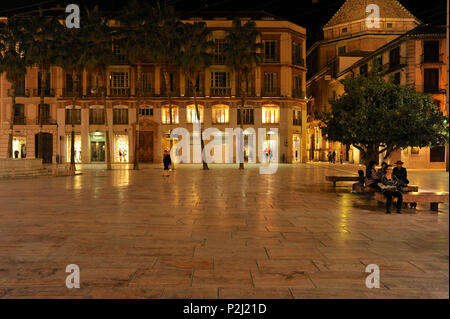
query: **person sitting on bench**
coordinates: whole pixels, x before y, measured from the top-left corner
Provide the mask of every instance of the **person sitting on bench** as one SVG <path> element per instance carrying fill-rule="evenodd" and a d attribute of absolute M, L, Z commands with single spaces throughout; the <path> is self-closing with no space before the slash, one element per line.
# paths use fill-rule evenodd
<path fill-rule="evenodd" d="M 386 174 L 382 176 L 381 181 L 379 185 L 381 192 L 386 198 L 386 215 L 391 213 L 392 196 L 397 198 L 397 204 L 396 206 L 398 214 L 401 214 L 402 203 L 403 201 L 403 196 L 401 192 L 400 193 L 401 185 L 398 179 L 393 175 L 392 170 L 392 166 L 387 164 L 386 169 Z"/>
<path fill-rule="evenodd" d="M 355 193 L 356 191 L 357 186 L 359 186 L 363 187 L 365 183 L 366 179 L 365 175 L 363 170 L 358 170 L 358 178 L 359 178 L 358 182 L 354 183 L 352 187 L 352 193 Z"/>
<path fill-rule="evenodd" d="M 407 178 L 407 169 L 401 166 L 404 164 L 401 160 L 399 160 L 395 163 L 396 165 L 396 166 L 393 170 L 393 175 L 403 184 L 402 187 L 406 187 L 409 184 L 409 180 Z"/>
<path fill-rule="evenodd" d="M 367 178 L 366 182 L 366 186 L 373 188 L 376 191 L 380 192 L 381 188 L 377 185 L 381 181 L 381 177 L 378 173 L 375 167 L 376 163 L 374 160 L 370 161 L 366 169 L 366 178 Z"/>

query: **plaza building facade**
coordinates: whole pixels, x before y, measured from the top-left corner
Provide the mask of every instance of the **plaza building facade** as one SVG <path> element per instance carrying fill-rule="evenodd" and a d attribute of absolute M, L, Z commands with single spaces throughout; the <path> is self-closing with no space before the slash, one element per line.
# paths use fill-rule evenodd
<path fill-rule="evenodd" d="M 352 77 L 369 72 L 373 60 L 377 59 L 387 73 L 386 79 L 393 79 L 398 83 L 415 87 L 417 91 L 429 93 L 444 112 L 446 101 L 445 102 L 446 72 L 445 62 L 447 51 L 445 45 L 445 28 L 425 26 L 396 0 L 374 0 L 369 3 L 379 6 L 378 26 L 367 25 L 366 18 L 370 15 L 365 11 L 369 2 L 362 0 L 347 0 L 323 28 L 324 39 L 313 44 L 307 51 L 307 64 L 308 68 L 306 89 L 308 98 L 307 141 L 308 161 L 326 161 L 328 152 L 336 151 L 338 158 L 341 153 L 345 162 L 360 163 L 359 151 L 351 146 L 325 140 L 319 127 L 321 112 L 330 110 L 330 101 L 344 93 L 343 85 L 338 81 L 346 77 Z M 443 145 L 432 148 L 410 148 L 391 155 L 390 162 L 401 158 L 409 168 L 445 168 L 445 160 L 443 160 Z"/>
<path fill-rule="evenodd" d="M 216 127 L 225 136 L 225 128 L 237 128 L 242 124 L 244 130 L 253 129 L 257 133 L 259 128 L 277 128 L 278 133 L 270 138 L 278 140 L 279 162 L 299 163 L 307 161 L 306 146 L 306 67 L 305 63 L 306 49 L 306 28 L 264 13 L 254 13 L 252 18 L 261 34 L 258 40 L 262 43 L 262 63 L 256 67 L 248 84 L 245 108 L 240 112 L 241 99 L 237 76 L 225 66 L 223 53 L 226 32 L 232 25 L 233 18 L 211 16 L 188 18 L 182 22 L 204 21 L 212 33 L 211 40 L 215 43 L 212 50 L 213 62 L 198 78 L 194 88 L 189 87 L 183 72 L 175 66 L 169 68 L 169 88 L 166 88 L 160 66 L 150 63 L 143 64 L 141 103 L 137 106 L 137 70 L 135 65 L 129 63 L 121 48 L 115 44 L 112 49 L 117 56 L 117 63 L 108 68 L 106 112 L 111 149 L 111 163 L 132 163 L 134 159 L 136 128 L 136 106 L 139 107 L 139 162 L 158 163 L 162 161 L 163 151 L 178 141 L 169 139 L 172 129 L 182 127 L 192 132 L 196 116 L 193 95 L 196 90 L 201 118 L 202 128 Z M 13 153 L 19 158 L 33 158 L 37 156 L 37 133 L 44 132 L 43 147 L 44 163 L 66 163 L 70 161 L 72 121 L 73 116 L 75 137 L 74 142 L 76 163 L 104 163 L 106 159 L 106 129 L 102 99 L 96 78 L 85 70 L 82 75 L 75 109 L 72 113 L 72 79 L 60 67 L 52 66 L 48 75 L 45 96 L 45 104 L 40 107 L 41 77 L 36 66 L 30 68 L 26 77 L 21 83 L 17 83 L 17 94 L 16 105 L 11 106 L 10 85 L 3 74 L 0 79 L 0 156 L 6 158 L 10 120 L 14 122 L 13 141 Z M 245 137 L 245 158 L 253 158 L 251 146 Z M 39 126 L 38 120 L 39 111 L 44 116 L 43 125 Z M 167 90 L 171 92 L 171 107 L 166 96 Z M 14 118 L 11 120 L 11 107 L 14 107 Z M 263 147 L 270 148 L 270 140 Z M 172 111 L 172 124 L 170 120 L 170 107 Z M 245 21 L 251 17 L 241 17 Z"/>

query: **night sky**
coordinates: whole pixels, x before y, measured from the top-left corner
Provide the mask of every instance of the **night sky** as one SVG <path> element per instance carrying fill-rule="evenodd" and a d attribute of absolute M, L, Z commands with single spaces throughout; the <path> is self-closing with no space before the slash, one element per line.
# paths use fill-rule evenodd
<path fill-rule="evenodd" d="M 263 10 L 285 19 L 289 20 L 307 28 L 309 45 L 321 38 L 321 28 L 333 15 L 346 0 L 261 0 L 257 1 L 253 0 L 166 0 L 167 3 L 174 6 L 177 10 L 194 14 L 199 11 L 203 10 L 212 11 L 244 11 Z M 7 2 L 3 0 L 0 6 L 0 16 L 7 16 L 16 12 L 31 11 L 41 6 L 45 8 L 53 7 L 59 4 L 64 7 L 66 4 L 73 3 L 79 4 L 81 7 L 95 4 L 99 4 L 103 10 L 119 12 L 127 0 L 76 0 L 64 1 L 58 0 L 38 1 L 40 0 L 28 1 L 18 0 Z M 424 23 L 439 24 L 446 24 L 446 0 L 433 0 L 421 1 L 399 0 L 407 9 Z"/>

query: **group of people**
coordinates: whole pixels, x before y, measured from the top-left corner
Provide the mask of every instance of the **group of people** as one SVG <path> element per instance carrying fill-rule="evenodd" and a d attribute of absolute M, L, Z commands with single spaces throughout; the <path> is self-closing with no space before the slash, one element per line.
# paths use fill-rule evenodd
<path fill-rule="evenodd" d="M 399 160 L 395 163 L 396 167 L 394 168 L 385 162 L 381 163 L 381 168 L 377 170 L 375 161 L 371 161 L 367 167 L 365 174 L 362 170 L 358 171 L 359 177 L 360 178 L 359 182 L 355 184 L 365 185 L 383 194 L 386 198 L 386 213 L 391 214 L 392 197 L 397 198 L 397 206 L 396 204 L 397 213 L 401 214 L 401 210 L 403 202 L 402 188 L 407 187 L 409 183 L 407 176 L 407 170 L 403 166 L 403 162 Z"/>
<path fill-rule="evenodd" d="M 327 156 L 329 164 L 330 163 L 331 163 L 335 164 L 336 162 L 336 157 L 337 155 L 335 151 L 331 152 L 333 153 L 329 152 L 328 152 Z M 339 158 L 341 164 L 343 164 L 343 155 L 342 150 L 339 155 L 340 155 Z"/>

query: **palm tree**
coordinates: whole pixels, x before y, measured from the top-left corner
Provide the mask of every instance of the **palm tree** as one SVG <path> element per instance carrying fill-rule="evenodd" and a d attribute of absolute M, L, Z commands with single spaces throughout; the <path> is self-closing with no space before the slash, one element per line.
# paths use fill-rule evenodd
<path fill-rule="evenodd" d="M 111 170 L 111 147 L 107 111 L 106 92 L 107 94 L 107 73 L 108 67 L 114 63 L 115 56 L 112 50 L 112 38 L 114 34 L 112 29 L 108 25 L 108 18 L 102 15 L 102 14 L 97 6 L 92 10 L 87 10 L 84 20 L 87 22 L 84 27 L 84 37 L 86 38 L 87 44 L 82 56 L 86 70 L 92 72 L 98 80 L 100 77 L 101 88 L 100 88 L 103 104 L 103 110 L 105 127 L 106 145 L 106 158 L 107 170 Z"/>
<path fill-rule="evenodd" d="M 152 16 L 154 23 L 154 40 L 152 44 L 152 59 L 155 63 L 155 64 L 160 66 L 164 78 L 165 88 L 165 92 L 169 105 L 169 114 L 170 124 L 173 124 L 172 103 L 172 94 L 170 86 L 169 71 L 169 67 L 172 65 L 176 65 L 180 55 L 181 40 L 180 36 L 182 33 L 182 23 L 176 16 L 173 7 L 162 6 L 158 3 L 153 9 Z M 172 148 L 173 141 L 170 138 L 170 147 Z"/>
<path fill-rule="evenodd" d="M 27 16 L 25 27 L 27 31 L 27 37 L 30 42 L 28 54 L 26 56 L 29 60 L 29 64 L 37 65 L 39 73 L 41 74 L 41 88 L 39 93 L 40 97 L 40 107 L 44 107 L 47 77 L 47 74 L 58 55 L 58 47 L 57 42 L 55 39 L 56 31 L 61 25 L 56 17 L 52 17 L 44 16 L 43 12 L 41 9 L 38 14 Z M 42 135 L 43 115 L 41 110 L 38 119 L 39 129 L 38 152 L 38 158 L 43 158 Z"/>
<path fill-rule="evenodd" d="M 70 174 L 75 174 L 75 124 L 74 122 L 76 101 L 80 91 L 79 88 L 80 76 L 84 68 L 83 51 L 85 50 L 86 44 L 84 32 L 84 28 L 66 28 L 59 24 L 55 31 L 58 39 L 57 44 L 58 55 L 54 62 L 55 65 L 59 66 L 64 70 L 65 74 L 70 74 L 72 79 L 72 92 L 71 125 L 71 141 L 70 164 Z"/>
<path fill-rule="evenodd" d="M 240 19 L 237 18 L 233 21 L 232 28 L 226 31 L 227 33 L 225 39 L 228 44 L 225 48 L 224 53 L 225 59 L 225 63 L 237 76 L 240 89 L 241 104 L 237 111 L 241 114 L 240 128 L 242 134 L 243 124 L 243 110 L 245 107 L 245 103 L 247 91 L 246 85 L 249 81 L 255 67 L 261 63 L 261 54 L 259 53 L 262 48 L 262 44 L 257 41 L 260 33 L 256 28 L 256 22 L 249 20 L 243 26 Z M 244 169 L 244 162 L 239 162 L 239 169 Z"/>
<path fill-rule="evenodd" d="M 137 66 L 137 83 L 136 94 L 137 98 L 136 115 L 136 124 L 134 160 L 134 168 L 135 170 L 139 169 L 139 114 L 143 86 L 142 79 L 142 67 L 143 63 L 148 62 L 151 56 L 154 34 L 153 32 L 154 28 L 153 22 L 151 18 L 152 11 L 152 7 L 146 3 L 141 3 L 135 0 L 134 0 L 129 3 L 125 9 L 125 14 L 122 19 L 124 30 L 120 43 L 123 44 L 129 60 Z"/>
<path fill-rule="evenodd" d="M 211 32 L 207 28 L 205 22 L 185 23 L 182 30 L 183 31 L 182 36 L 181 53 L 178 62 L 180 68 L 184 73 L 188 82 L 188 88 L 193 88 L 193 94 L 197 120 L 200 126 L 200 134 L 203 169 L 208 169 L 208 165 L 203 155 L 204 147 L 204 143 L 202 135 L 200 113 L 199 113 L 197 97 L 196 81 L 200 76 L 202 71 L 206 69 L 210 64 L 211 60 L 211 56 L 208 52 L 213 45 L 213 43 L 208 40 Z"/>
<path fill-rule="evenodd" d="M 8 22 L 0 22 L 0 74 L 4 73 L 6 74 L 6 78 L 11 84 L 11 89 L 10 93 L 12 102 L 11 107 L 10 127 L 8 137 L 8 142 L 7 157 L 12 159 L 13 155 L 12 149 L 14 116 L 14 111 L 16 99 L 16 84 L 26 76 L 27 68 L 27 62 L 25 58 L 27 40 L 24 30 L 17 18 L 13 17 L 8 19 Z"/>

